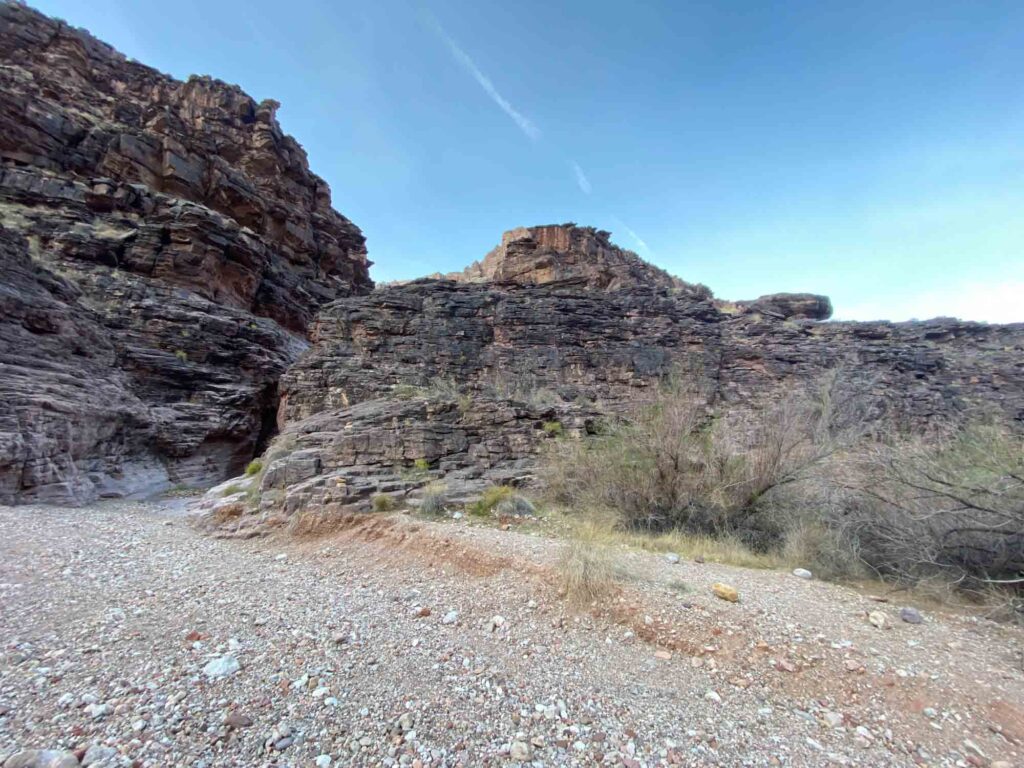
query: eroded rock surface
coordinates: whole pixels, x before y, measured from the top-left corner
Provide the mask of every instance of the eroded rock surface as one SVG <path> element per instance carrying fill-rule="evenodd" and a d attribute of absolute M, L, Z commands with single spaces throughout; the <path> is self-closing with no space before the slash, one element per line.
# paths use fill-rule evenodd
<path fill-rule="evenodd" d="M 604 418 L 643 398 L 669 375 L 690 378 L 724 407 L 757 408 L 819 379 L 826 370 L 840 370 L 846 387 L 868 401 L 871 417 L 917 428 L 987 412 L 1007 421 L 1024 422 L 1024 325 L 997 326 L 946 319 L 907 323 L 818 322 L 806 318 L 827 314 L 828 299 L 808 294 L 785 294 L 729 306 L 710 298 L 632 279 L 617 289 L 596 289 L 583 282 L 430 280 L 380 288 L 371 295 L 339 299 L 323 309 L 313 331 L 314 345 L 283 377 L 279 421 L 284 449 L 270 461 L 262 479 L 262 509 L 267 520 L 283 521 L 299 510 L 365 510 L 376 493 L 405 497 L 428 483 L 442 483 L 454 499 L 470 498 L 489 484 L 528 483 L 534 478 L 539 448 L 555 437 L 581 437 L 599 429 Z"/>
<path fill-rule="evenodd" d="M 711 292 L 706 286 L 686 282 L 644 261 L 633 252 L 623 249 L 611 242 L 609 232 L 570 224 L 518 228 L 505 232 L 500 243 L 481 260 L 462 271 L 445 275 L 447 279 L 463 282 L 512 283 L 531 285 L 571 285 L 600 291 L 615 290 L 640 285 L 664 289 L 698 299 L 710 298 Z"/>
<path fill-rule="evenodd" d="M 0 4 L 0 254 L 4 267 L 0 321 L 0 502 L 75 501 L 219 480 L 245 464 L 273 424 L 277 378 L 307 345 L 306 329 L 321 304 L 371 289 L 364 239 L 358 228 L 331 208 L 328 185 L 309 171 L 303 149 L 277 125 L 274 101 L 256 102 L 236 87 L 202 76 L 180 82 L 126 58 L 88 34 L 17 4 Z"/>

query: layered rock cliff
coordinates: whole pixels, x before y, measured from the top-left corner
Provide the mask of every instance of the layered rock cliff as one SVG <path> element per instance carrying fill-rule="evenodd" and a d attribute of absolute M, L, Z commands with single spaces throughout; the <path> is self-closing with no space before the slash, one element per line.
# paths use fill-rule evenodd
<path fill-rule="evenodd" d="M 746 302 L 722 302 L 637 271 L 595 281 L 582 252 L 547 256 L 537 276 L 519 270 L 519 256 L 488 257 L 488 281 L 475 266 L 472 280 L 429 279 L 381 288 L 369 295 L 339 299 L 323 309 L 313 330 L 314 346 L 282 377 L 281 446 L 262 477 L 262 522 L 281 520 L 299 510 L 366 510 L 374 493 L 413 497 L 426 482 L 442 481 L 451 499 L 469 499 L 488 485 L 532 481 L 539 449 L 555 435 L 582 437 L 598 429 L 603 419 L 643 397 L 668 376 L 683 376 L 702 388 L 719 407 L 757 408 L 821 377 L 826 371 L 839 371 L 846 389 L 863 398 L 872 418 L 914 430 L 981 414 L 1024 425 L 1024 325 L 997 326 L 946 319 L 906 323 L 819 322 L 832 311 L 827 298 L 808 294 L 780 294 Z M 561 228 L 560 242 L 587 242 L 594 232 L 565 226 L 528 229 L 548 237 Z M 521 242 L 523 229 L 506 235 L 505 242 Z"/>
<path fill-rule="evenodd" d="M 358 228 L 331 208 L 329 187 L 309 170 L 303 149 L 277 125 L 274 101 L 257 102 L 235 87 L 204 76 L 180 82 L 126 58 L 88 34 L 18 4 L 0 3 L 0 255 L 4 266 L 0 325 L 0 502 L 71 501 L 209 482 L 235 472 L 253 455 L 273 426 L 277 379 L 307 345 L 306 331 L 319 306 L 335 299 L 371 290 L 365 241 Z"/>
<path fill-rule="evenodd" d="M 637 285 L 644 285 L 698 298 L 708 298 L 712 294 L 706 286 L 688 283 L 644 261 L 633 252 L 623 249 L 611 242 L 609 232 L 570 224 L 518 228 L 505 232 L 500 243 L 481 260 L 474 263 L 461 272 L 451 273 L 442 277 L 459 282 L 563 286 L 571 285 L 599 291 L 614 290 Z"/>

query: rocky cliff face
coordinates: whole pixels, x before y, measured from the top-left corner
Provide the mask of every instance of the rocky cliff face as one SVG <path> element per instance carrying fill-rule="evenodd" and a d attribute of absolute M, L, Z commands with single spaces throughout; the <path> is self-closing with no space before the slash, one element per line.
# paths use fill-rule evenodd
<path fill-rule="evenodd" d="M 264 516 L 272 521 L 302 509 L 350 511 L 367 508 L 373 493 L 407 496 L 429 481 L 443 481 L 453 499 L 469 498 L 489 484 L 530 482 L 539 448 L 556 434 L 581 437 L 596 430 L 604 417 L 641 398 L 668 375 L 689 377 L 725 407 L 755 408 L 819 378 L 826 370 L 840 370 L 846 386 L 868 401 L 873 417 L 916 428 L 985 412 L 1024 425 L 1024 325 L 996 326 L 945 319 L 907 323 L 818 322 L 809 318 L 829 316 L 828 299 L 808 294 L 783 294 L 732 304 L 637 276 L 619 278 L 615 288 L 583 280 L 547 281 L 549 274 L 579 269 L 571 260 L 568 266 L 547 262 L 538 277 L 516 272 L 517 280 L 425 280 L 382 288 L 369 295 L 339 299 L 323 309 L 313 331 L 314 345 L 283 377 L 281 406 L 282 448 L 262 478 Z M 504 266 L 491 255 L 493 274 L 503 274 Z"/>
<path fill-rule="evenodd" d="M 19 5 L 0 5 L 0 255 L 4 266 L 0 323 L 0 502 L 73 501 L 213 480 L 244 466 L 272 426 L 278 377 L 307 345 L 306 330 L 319 307 L 333 299 L 370 291 L 365 241 L 358 228 L 331 208 L 328 185 L 309 171 L 302 147 L 279 129 L 273 101 L 256 102 L 236 87 L 203 76 L 180 82 L 127 59 L 92 36 Z"/>

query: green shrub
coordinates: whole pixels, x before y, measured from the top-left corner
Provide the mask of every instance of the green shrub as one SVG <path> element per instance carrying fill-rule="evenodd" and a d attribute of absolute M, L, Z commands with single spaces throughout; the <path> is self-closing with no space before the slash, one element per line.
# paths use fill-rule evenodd
<path fill-rule="evenodd" d="M 391 395 L 398 400 L 409 400 L 424 396 L 424 388 L 408 384 L 395 384 L 392 388 Z"/>
<path fill-rule="evenodd" d="M 417 471 L 424 472 L 428 471 L 430 469 L 430 465 L 428 460 L 424 458 L 417 458 L 414 462 L 414 467 Z"/>
<path fill-rule="evenodd" d="M 371 503 L 373 511 L 378 512 L 386 512 L 394 510 L 397 506 L 395 499 L 391 496 L 386 494 L 377 494 L 372 497 Z"/>
<path fill-rule="evenodd" d="M 504 501 L 512 497 L 514 493 L 513 489 L 508 486 L 491 486 L 483 492 L 482 496 L 475 503 L 470 506 L 469 510 L 470 514 L 477 516 L 488 516 L 500 502 Z"/>
<path fill-rule="evenodd" d="M 544 422 L 542 428 L 545 433 L 550 436 L 555 437 L 561 436 L 563 433 L 563 426 L 560 421 L 554 420 L 556 421 L 548 421 Z"/>
<path fill-rule="evenodd" d="M 248 490 L 240 484 L 234 483 L 224 488 L 220 496 L 225 497 L 241 493 Z"/>
<path fill-rule="evenodd" d="M 263 469 L 263 463 L 259 458 L 253 460 L 246 466 L 245 473 L 246 476 L 252 476 L 260 474 Z"/>
<path fill-rule="evenodd" d="M 475 516 L 482 517 L 495 513 L 501 516 L 533 516 L 536 512 L 535 506 L 527 499 L 508 486 L 492 486 L 484 491 L 481 497 L 469 507 L 469 513 Z"/>
<path fill-rule="evenodd" d="M 183 362 L 188 362 L 188 354 L 183 350 L 179 349 L 174 352 L 174 356 L 178 359 Z"/>
<path fill-rule="evenodd" d="M 984 590 L 996 585 L 1024 592 L 1024 439 L 1020 434 L 989 424 L 970 424 L 944 439 L 911 438 L 888 445 L 877 445 L 865 452 L 860 463 L 861 476 L 854 484 L 857 494 L 831 516 L 836 526 L 841 522 L 858 543 L 861 557 L 877 572 L 911 583 L 940 576 L 968 589 Z"/>
<path fill-rule="evenodd" d="M 512 494 L 511 496 L 498 502 L 494 509 L 499 516 L 503 516 L 526 517 L 535 515 L 536 509 L 534 505 L 526 498 L 518 494 Z"/>

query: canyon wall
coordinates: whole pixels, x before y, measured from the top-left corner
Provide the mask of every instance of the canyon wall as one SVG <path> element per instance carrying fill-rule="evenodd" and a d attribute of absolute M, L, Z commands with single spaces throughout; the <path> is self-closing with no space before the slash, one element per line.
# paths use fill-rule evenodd
<path fill-rule="evenodd" d="M 616 253 L 617 278 L 607 281 L 607 260 L 588 261 L 588 253 L 549 250 L 539 276 L 523 270 L 517 253 L 509 266 L 491 254 L 486 275 L 471 267 L 472 279 L 430 279 L 383 287 L 368 295 L 340 299 L 323 308 L 313 330 L 314 346 L 283 376 L 279 420 L 282 448 L 262 476 L 262 515 L 271 521 L 304 509 L 366 510 L 374 493 L 413 497 L 426 482 L 442 482 L 453 499 L 470 499 L 488 485 L 529 483 L 535 476 L 538 450 L 551 439 L 581 437 L 599 430 L 602 420 L 644 398 L 669 377 L 679 377 L 707 392 L 712 403 L 724 408 L 759 408 L 819 381 L 825 372 L 836 371 L 845 391 L 863 399 L 871 419 L 903 429 L 922 430 L 978 416 L 1024 426 L 1024 324 L 999 326 L 945 319 L 916 322 L 821 322 L 832 310 L 827 298 L 810 294 L 779 294 L 734 304 L 648 276 L 636 255 Z M 503 241 L 521 243 L 527 252 L 536 252 L 539 243 L 524 242 L 535 231 L 547 242 L 588 243 L 594 231 L 566 225 L 513 231 Z"/>
<path fill-rule="evenodd" d="M 308 345 L 306 331 L 321 304 L 371 290 L 364 237 L 356 226 L 332 209 L 327 183 L 309 171 L 304 150 L 277 125 L 274 101 L 256 102 L 237 87 L 203 76 L 181 82 L 128 59 L 88 34 L 17 4 L 2 3 L 0 17 L 0 319 L 0 503 L 41 501 L 84 502 L 101 496 L 143 493 L 172 486 L 204 484 L 239 471 L 272 431 L 278 378 Z"/>

